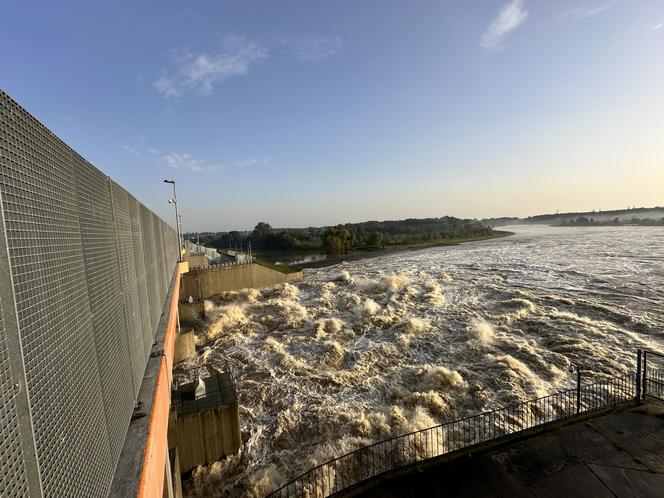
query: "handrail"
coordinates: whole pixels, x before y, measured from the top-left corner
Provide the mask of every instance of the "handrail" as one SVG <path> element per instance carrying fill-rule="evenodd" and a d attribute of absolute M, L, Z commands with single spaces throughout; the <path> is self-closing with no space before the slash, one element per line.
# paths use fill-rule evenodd
<path fill-rule="evenodd" d="M 455 452 L 533 428 L 614 406 L 620 403 L 636 399 L 638 377 L 632 372 L 619 377 L 595 382 L 534 399 L 516 403 L 428 428 L 397 436 L 363 447 L 321 464 L 303 473 L 269 494 L 267 498 L 314 497 L 326 497 L 387 472 L 419 462 Z"/>
<path fill-rule="evenodd" d="M 192 272 L 202 271 L 211 269 L 222 268 L 228 268 L 232 267 L 249 265 L 253 263 L 253 261 L 243 261 L 239 262 L 216 263 L 212 263 L 204 266 L 198 266 L 190 269 L 191 273 Z"/>
<path fill-rule="evenodd" d="M 188 399 L 181 397 L 171 400 L 171 409 L 176 411 L 179 416 L 186 416 L 215 408 L 232 403 L 237 402 L 237 393 L 233 375 L 227 360 L 223 360 L 223 370 L 214 372 L 217 377 L 217 389 L 200 395 L 196 395 L 192 398 Z"/>
<path fill-rule="evenodd" d="M 653 355 L 662 358 L 664 358 L 664 354 L 663 354 L 648 350 L 644 350 L 643 353 L 647 355 Z"/>
<path fill-rule="evenodd" d="M 660 363 L 659 368 L 650 366 L 648 359 L 651 355 L 664 360 L 664 354 L 646 350 L 642 352 L 643 368 L 641 383 L 642 389 L 642 398 L 645 399 L 649 396 L 657 399 L 664 400 L 664 368 L 663 370 Z"/>

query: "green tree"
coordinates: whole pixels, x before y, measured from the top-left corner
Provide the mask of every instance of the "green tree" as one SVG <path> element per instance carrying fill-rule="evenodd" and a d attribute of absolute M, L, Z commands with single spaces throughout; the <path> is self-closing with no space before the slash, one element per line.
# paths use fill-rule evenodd
<path fill-rule="evenodd" d="M 253 236 L 259 239 L 263 239 L 272 233 L 272 227 L 268 223 L 264 222 L 259 222 L 255 227 L 253 231 Z"/>
<path fill-rule="evenodd" d="M 369 245 L 373 247 L 382 247 L 383 245 L 383 235 L 381 232 L 375 231 L 370 234 L 368 241 Z"/>
<path fill-rule="evenodd" d="M 337 256 L 347 253 L 351 246 L 353 238 L 350 231 L 341 225 L 334 227 L 328 228 L 323 235 L 323 242 L 326 253 L 329 256 Z"/>

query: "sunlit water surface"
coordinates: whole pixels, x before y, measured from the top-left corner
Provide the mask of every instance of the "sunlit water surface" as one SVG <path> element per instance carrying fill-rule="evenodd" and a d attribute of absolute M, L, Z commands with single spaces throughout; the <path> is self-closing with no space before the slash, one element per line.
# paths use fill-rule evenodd
<path fill-rule="evenodd" d="M 245 445 L 238 455 L 196 471 L 188 486 L 189 496 L 261 496 L 311 467 L 366 444 L 509 403 L 543 395 L 570 386 L 569 362 L 580 364 L 587 379 L 623 374 L 634 368 L 635 349 L 642 348 L 663 352 L 664 229 L 643 227 L 555 228 L 540 226 L 516 226 L 512 237 L 477 243 L 394 254 L 305 272 L 305 281 L 262 291 L 231 292 L 211 308 L 215 317 L 207 332 L 215 341 L 187 366 L 218 365 L 228 358 L 238 385 Z"/>

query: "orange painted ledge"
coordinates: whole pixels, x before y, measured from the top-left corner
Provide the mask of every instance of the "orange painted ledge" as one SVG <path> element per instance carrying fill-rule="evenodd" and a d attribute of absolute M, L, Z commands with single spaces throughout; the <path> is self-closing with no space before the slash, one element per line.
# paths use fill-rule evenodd
<path fill-rule="evenodd" d="M 140 481 L 137 496 L 139 498 L 162 498 L 163 494 L 164 476 L 168 446 L 167 436 L 170 405 L 170 396 L 175 339 L 177 326 L 177 308 L 179 300 L 180 276 L 183 269 L 180 263 L 176 272 L 174 285 L 169 308 L 169 313 L 164 340 L 164 353 L 161 359 L 153 401 Z"/>

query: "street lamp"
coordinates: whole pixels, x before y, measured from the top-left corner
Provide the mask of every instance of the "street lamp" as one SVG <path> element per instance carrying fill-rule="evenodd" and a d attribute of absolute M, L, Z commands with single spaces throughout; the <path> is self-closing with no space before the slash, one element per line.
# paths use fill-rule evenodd
<path fill-rule="evenodd" d="M 578 415 L 580 413 L 581 403 L 581 370 L 579 365 L 575 363 L 571 362 L 569 368 L 569 372 L 574 374 L 575 370 L 577 374 L 576 379 L 576 411 Z"/>
<path fill-rule="evenodd" d="M 176 226 L 178 242 L 178 261 L 182 261 L 182 246 L 181 233 L 179 221 L 179 217 L 177 201 L 176 188 L 176 182 L 173 180 L 165 179 L 164 182 L 167 183 L 172 184 L 173 188 L 173 198 L 169 199 L 169 204 L 174 204 L 175 208 L 176 222 Z"/>

